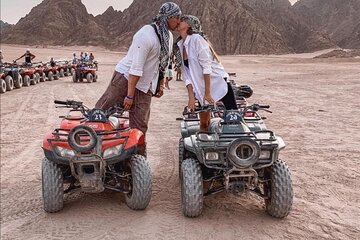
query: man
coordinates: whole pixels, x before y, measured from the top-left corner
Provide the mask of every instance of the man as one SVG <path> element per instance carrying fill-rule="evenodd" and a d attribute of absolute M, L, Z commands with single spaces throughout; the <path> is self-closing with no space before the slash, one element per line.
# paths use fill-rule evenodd
<path fill-rule="evenodd" d="M 30 49 L 26 49 L 26 52 L 21 56 L 15 60 L 14 60 L 15 62 L 23 57 L 25 57 L 25 64 L 27 65 L 31 65 L 32 63 L 32 61 L 36 56 L 30 52 Z"/>
<path fill-rule="evenodd" d="M 181 11 L 178 5 L 171 2 L 167 2 L 162 5 L 157 16 L 153 20 L 153 24 L 144 26 L 134 35 L 132 43 L 126 56 L 116 65 L 114 73 L 108 88 L 96 104 L 96 107 L 105 110 L 117 104 L 122 104 L 125 110 L 129 110 L 129 124 L 131 128 L 136 128 L 142 131 L 145 135 L 148 128 L 148 122 L 150 115 L 151 96 L 161 97 L 163 94 L 164 83 L 163 74 L 169 63 L 169 57 L 172 51 L 173 41 L 172 35 L 168 30 L 175 30 L 180 22 Z M 146 145 L 138 149 L 138 153 L 146 156 Z M 160 87 L 157 90 L 158 82 Z"/>

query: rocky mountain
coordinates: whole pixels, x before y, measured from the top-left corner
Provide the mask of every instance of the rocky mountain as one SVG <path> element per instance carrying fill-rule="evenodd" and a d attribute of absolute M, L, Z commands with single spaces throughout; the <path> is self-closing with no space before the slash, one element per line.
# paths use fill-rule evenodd
<path fill-rule="evenodd" d="M 343 46 L 359 47 L 360 24 L 354 11 L 360 12 L 356 3 L 360 0 L 301 0 L 293 6 L 286 0 L 228 0 L 224 1 L 204 0 L 172 0 L 179 5 L 184 13 L 198 16 L 202 22 L 203 27 L 217 51 L 221 54 L 277 54 L 295 52 L 307 52 L 332 47 L 336 44 Z M 147 0 L 135 0 L 125 11 L 117 11 L 111 6 L 102 14 L 95 17 L 88 13 L 81 0 L 44 0 L 41 4 L 35 7 L 10 30 L 2 34 L 2 42 L 32 45 L 36 44 L 57 45 L 99 45 L 118 50 L 126 50 L 130 44 L 134 33 L 143 25 L 149 23 L 157 13 L 161 4 L 168 0 L 153 0 L 150 5 Z M 345 6 L 338 6 L 342 1 L 350 3 Z M 335 28 L 335 22 L 345 29 Z M 328 6 L 322 10 L 320 5 Z M 344 23 L 352 25 L 345 28 Z M 341 14 L 336 11 L 341 9 Z M 311 9 L 316 8 L 318 12 Z M 327 12 L 334 8 L 332 12 Z M 323 16 L 328 20 L 323 20 Z M 323 27 L 327 31 L 322 31 Z M 339 34 L 341 29 L 343 34 Z"/>
<path fill-rule="evenodd" d="M 86 45 L 99 45 L 107 42 L 107 35 L 105 30 L 100 26 L 98 24 L 93 16 L 88 14 L 86 7 L 82 4 L 81 0 L 45 0 L 35 7 L 13 27 L 11 31 L 7 32 L 2 39 L 3 42 L 23 44 L 31 45 L 36 44 L 59 45 L 67 45 L 71 44 Z"/>
<path fill-rule="evenodd" d="M 14 26 L 11 24 L 7 24 L 9 23 L 3 22 L 1 19 L 0 21 L 0 31 L 1 35 L 12 28 Z"/>
<path fill-rule="evenodd" d="M 303 17 L 305 23 L 306 23 L 311 27 L 319 31 L 322 31 L 330 36 L 330 37 L 338 46 L 345 48 L 360 48 L 360 0 L 300 0 L 293 6 L 294 10 L 298 15 Z"/>
<path fill-rule="evenodd" d="M 243 53 L 258 54 L 263 53 L 267 54 L 272 53 L 286 53 L 291 51 L 272 25 L 257 18 L 255 12 L 237 0 L 218 1 L 208 0 L 195 1 L 189 0 L 174 0 L 180 7 L 183 13 L 195 15 L 199 17 L 203 24 L 204 31 L 205 31 L 218 52 L 222 54 L 236 54 Z M 144 5 L 144 0 L 134 0 L 133 4 L 123 12 L 121 19 L 122 25 L 118 24 L 118 35 L 117 40 L 119 44 L 130 41 L 134 32 L 138 29 L 145 23 L 150 23 L 153 16 L 155 16 L 164 0 L 153 0 L 151 5 Z"/>
<path fill-rule="evenodd" d="M 277 31 L 282 37 L 289 48 L 295 52 L 311 52 L 322 49 L 334 47 L 337 45 L 330 39 L 330 36 L 326 34 L 314 29 L 304 22 L 303 17 L 298 15 L 294 10 L 288 0 L 240 0 L 242 2 L 255 10 L 257 17 L 274 25 Z"/>

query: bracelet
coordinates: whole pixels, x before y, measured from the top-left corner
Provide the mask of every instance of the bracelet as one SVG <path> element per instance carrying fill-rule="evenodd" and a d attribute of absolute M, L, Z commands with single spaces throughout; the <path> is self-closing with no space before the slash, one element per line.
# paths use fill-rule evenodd
<path fill-rule="evenodd" d="M 133 100 L 133 97 L 128 95 L 127 94 L 126 98 L 132 100 Z"/>

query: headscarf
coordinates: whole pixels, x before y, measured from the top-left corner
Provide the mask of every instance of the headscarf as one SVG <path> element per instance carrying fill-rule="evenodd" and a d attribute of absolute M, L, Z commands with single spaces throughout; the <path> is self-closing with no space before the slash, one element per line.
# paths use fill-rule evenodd
<path fill-rule="evenodd" d="M 167 18 L 172 17 L 180 17 L 181 15 L 181 11 L 178 5 L 172 2 L 166 2 L 161 6 L 158 14 L 153 20 L 153 21 L 158 27 L 158 31 L 160 38 L 161 49 L 160 54 L 159 61 L 160 59 L 160 66 L 159 64 L 160 71 L 164 72 L 169 63 L 169 33 L 167 21 Z"/>
<path fill-rule="evenodd" d="M 182 15 L 181 18 L 181 20 L 186 22 L 190 27 L 192 31 L 193 34 L 198 34 L 202 36 L 205 40 L 208 40 L 207 36 L 204 33 L 202 29 L 200 21 L 196 16 L 190 15 Z M 178 43 L 181 39 L 181 35 L 175 42 L 174 46 L 173 47 L 173 54 L 175 55 L 176 61 L 175 65 L 179 68 L 181 65 L 181 55 L 179 47 L 177 45 L 177 41 Z"/>

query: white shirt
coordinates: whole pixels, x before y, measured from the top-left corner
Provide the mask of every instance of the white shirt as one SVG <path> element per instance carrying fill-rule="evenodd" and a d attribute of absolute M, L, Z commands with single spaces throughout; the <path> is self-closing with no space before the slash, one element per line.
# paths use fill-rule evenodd
<path fill-rule="evenodd" d="M 125 57 L 119 61 L 115 68 L 116 72 L 123 73 L 127 80 L 129 78 L 129 74 L 137 76 L 141 76 L 136 86 L 137 89 L 145 93 L 147 93 L 150 89 L 154 94 L 155 92 L 158 81 L 159 71 L 159 61 L 160 51 L 161 47 L 159 39 L 154 29 L 151 25 L 145 25 L 134 35 L 132 43 Z M 169 32 L 169 54 L 172 52 L 173 36 L 171 32 Z"/>
<path fill-rule="evenodd" d="M 210 74 L 210 92 L 212 97 L 214 101 L 218 101 L 224 97 L 228 91 L 227 84 L 224 78 L 229 78 L 229 76 L 224 69 L 222 65 L 215 60 L 211 51 L 208 43 L 203 37 L 198 34 L 187 35 L 184 45 L 182 39 L 177 43 L 180 49 L 180 52 L 182 56 L 182 64 L 181 71 L 183 79 L 186 85 L 191 84 L 193 88 L 196 98 L 202 103 L 205 93 L 205 85 L 204 74 Z M 183 56 L 183 47 L 185 47 L 188 57 L 189 68 L 184 65 Z"/>

